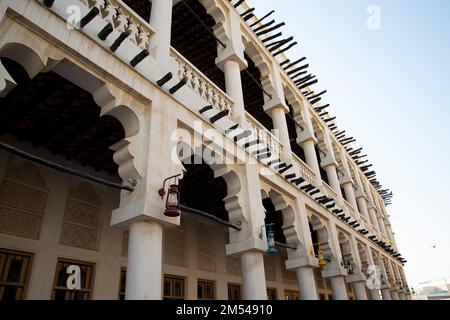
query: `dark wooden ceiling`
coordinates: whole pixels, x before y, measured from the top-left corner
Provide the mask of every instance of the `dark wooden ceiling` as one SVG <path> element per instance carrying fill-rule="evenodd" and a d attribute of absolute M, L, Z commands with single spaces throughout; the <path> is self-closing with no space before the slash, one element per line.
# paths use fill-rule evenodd
<path fill-rule="evenodd" d="M 202 22 L 190 11 L 183 2 L 179 2 L 173 9 L 172 18 L 172 24 L 171 45 L 204 74 L 219 87 L 226 92 L 224 73 L 217 66 L 215 62 L 218 55 L 217 47 L 219 45 L 212 33 L 212 29 L 215 24 L 214 19 L 207 13 L 205 9 L 198 0 L 184 0 L 202 21 Z M 247 70 L 242 71 L 241 75 L 243 86 L 245 109 L 263 125 L 269 130 L 273 129 L 272 119 L 263 111 L 264 97 L 261 87 L 261 76 L 259 70 L 246 54 L 248 65 Z M 126 3 L 142 17 L 148 21 L 151 9 L 147 0 L 127 0 Z"/>
<path fill-rule="evenodd" d="M 152 5 L 150 1 L 148 0 L 122 0 L 123 2 L 135 12 L 145 21 L 149 22 L 150 20 L 151 11 Z"/>
<path fill-rule="evenodd" d="M 243 89 L 245 109 L 248 112 L 265 127 L 269 130 L 273 130 L 273 123 L 271 117 L 265 112 L 263 108 L 264 104 L 264 93 L 261 87 L 261 75 L 259 70 L 249 56 L 245 55 L 248 64 L 248 68 L 241 72 L 242 83 Z"/>
<path fill-rule="evenodd" d="M 225 91 L 225 81 L 224 74 L 217 66 L 215 62 L 218 54 L 217 49 L 218 44 L 215 38 L 210 32 L 216 23 L 212 17 L 207 13 L 205 9 L 198 0 L 184 0 L 189 6 L 204 23 L 208 27 L 210 31 L 189 11 L 184 3 L 180 2 L 174 6 L 172 16 L 172 31 L 171 40 L 172 46 L 194 65 L 220 88 Z"/>
<path fill-rule="evenodd" d="M 271 199 L 269 198 L 265 198 L 267 199 L 263 199 L 263 205 L 266 211 L 266 215 L 265 222 L 266 224 L 270 224 L 274 223 L 275 225 L 273 228 L 275 235 L 275 241 L 282 243 L 286 243 L 286 239 L 282 228 L 283 226 L 283 215 L 281 211 L 276 211 L 273 203 Z"/>
<path fill-rule="evenodd" d="M 194 162 L 195 157 L 192 157 L 189 164 L 184 163 L 184 166 L 187 171 L 180 183 L 180 195 L 182 205 L 195 209 L 200 210 L 213 215 L 225 221 L 229 221 L 228 214 L 223 200 L 227 195 L 227 186 L 225 180 L 222 178 L 215 178 L 213 170 L 206 163 L 196 164 L 199 162 Z"/>
<path fill-rule="evenodd" d="M 292 117 L 293 117 L 293 109 L 291 105 L 286 101 L 286 103 L 289 109 L 289 116 L 286 115 L 286 119 L 290 141 L 291 148 L 292 152 L 298 156 L 298 157 L 304 161 L 306 161 L 306 160 L 303 148 L 296 141 L 298 136 L 297 133 L 297 126 L 295 122 Z"/>
<path fill-rule="evenodd" d="M 315 145 L 315 149 L 317 160 L 319 164 L 320 173 L 322 180 L 328 184 L 329 184 L 328 177 L 325 169 L 320 165 L 322 161 L 321 158 L 319 147 L 316 143 Z"/>
<path fill-rule="evenodd" d="M 310 222 L 309 225 L 309 229 L 311 234 L 313 247 L 315 255 L 317 255 L 319 250 L 319 240 L 317 231 L 313 229 L 313 227 Z"/>
<path fill-rule="evenodd" d="M 117 166 L 113 160 L 113 151 L 108 148 L 125 137 L 125 132 L 119 121 L 109 116 L 100 117 L 100 109 L 95 103 L 91 94 L 87 92 L 53 72 L 42 73 L 31 79 L 20 65 L 8 59 L 0 59 L 18 85 L 5 97 L 0 99 L 1 104 L 0 123 L 0 134 L 10 134 L 16 137 L 18 141 L 29 142 L 35 147 L 42 147 L 46 148 L 56 155 L 62 155 L 68 160 L 74 160 L 79 162 L 84 166 L 89 166 L 98 171 L 104 171 L 118 179 Z"/>

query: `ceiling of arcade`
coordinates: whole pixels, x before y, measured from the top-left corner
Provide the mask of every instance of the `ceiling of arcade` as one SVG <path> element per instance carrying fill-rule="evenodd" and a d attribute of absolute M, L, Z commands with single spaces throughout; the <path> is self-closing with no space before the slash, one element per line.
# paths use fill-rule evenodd
<path fill-rule="evenodd" d="M 113 160 L 113 152 L 110 147 L 125 137 L 125 132 L 119 121 L 110 116 L 100 117 L 100 109 L 94 101 L 92 95 L 54 72 L 41 73 L 31 79 L 20 65 L 9 59 L 1 59 L 2 63 L 18 85 L 0 101 L 2 108 L 0 115 L 0 134 L 12 134 L 19 142 L 29 142 L 35 147 L 44 147 L 54 154 L 63 156 L 68 160 L 74 160 L 99 172 L 105 172 L 119 180 L 117 166 Z"/>

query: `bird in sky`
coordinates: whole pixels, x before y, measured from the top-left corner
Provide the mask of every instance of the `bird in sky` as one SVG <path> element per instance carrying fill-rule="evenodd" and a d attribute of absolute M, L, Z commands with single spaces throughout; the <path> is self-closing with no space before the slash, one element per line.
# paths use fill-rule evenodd
<path fill-rule="evenodd" d="M 434 249 L 436 249 L 437 246 L 435 245 L 430 246 Z"/>

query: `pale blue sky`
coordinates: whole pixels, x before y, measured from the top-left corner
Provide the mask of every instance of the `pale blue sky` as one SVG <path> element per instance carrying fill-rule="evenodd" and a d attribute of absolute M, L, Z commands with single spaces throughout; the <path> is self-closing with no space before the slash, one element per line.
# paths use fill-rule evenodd
<path fill-rule="evenodd" d="M 284 34 L 288 36 L 293 35 L 300 44 L 287 54 L 293 58 L 307 56 L 311 70 L 319 80 L 314 91 L 328 90 L 324 100 L 332 105 L 331 112 L 337 116 L 340 129 L 345 129 L 358 139 L 356 146 L 363 146 L 375 168 L 382 184 L 395 192 L 393 203 L 388 209 L 400 251 L 408 261 L 405 268 L 410 285 L 436 278 L 450 277 L 450 196 L 448 187 L 450 183 L 450 127 L 448 123 L 450 110 L 450 0 L 311 0 L 248 0 L 249 5 L 255 5 L 260 17 L 271 10 L 275 9 L 277 22 L 285 21 Z M 366 11 L 371 4 L 381 8 L 381 30 L 369 30 L 366 26 L 368 15 Z M 438 245 L 435 250 L 430 245 Z"/>

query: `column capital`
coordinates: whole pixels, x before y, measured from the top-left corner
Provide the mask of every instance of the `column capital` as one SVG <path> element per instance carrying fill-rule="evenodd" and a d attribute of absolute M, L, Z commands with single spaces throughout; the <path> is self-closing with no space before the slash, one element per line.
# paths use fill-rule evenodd
<path fill-rule="evenodd" d="M 340 179 L 340 183 L 342 187 L 343 186 L 347 184 L 351 184 L 352 189 L 353 188 L 355 184 L 351 176 L 351 175 L 346 172 L 345 172 L 343 177 Z"/>
<path fill-rule="evenodd" d="M 315 134 L 311 132 L 307 129 L 306 129 L 297 137 L 297 141 L 295 141 L 299 144 L 307 143 L 311 143 L 315 145 L 318 144 L 318 139 L 313 135 Z"/>
<path fill-rule="evenodd" d="M 249 239 L 242 241 L 228 244 L 226 247 L 226 255 L 229 256 L 238 256 L 244 253 L 249 252 L 255 252 L 266 253 L 268 246 L 266 241 L 262 239 L 256 238 L 249 238 Z"/>
<path fill-rule="evenodd" d="M 327 157 L 322 161 L 321 165 L 324 169 L 325 168 L 333 166 L 336 170 L 338 168 L 338 164 L 336 160 L 332 157 L 327 155 Z"/>
<path fill-rule="evenodd" d="M 245 70 L 248 66 L 248 64 L 244 56 L 243 52 L 241 53 L 234 49 L 235 48 L 230 48 L 227 46 L 216 59 L 215 63 L 218 67 L 220 69 L 224 72 L 225 72 L 225 64 L 229 61 L 233 61 L 237 63 L 238 63 L 240 70 L 241 71 Z"/>
<path fill-rule="evenodd" d="M 385 283 L 383 284 L 381 284 L 381 290 L 390 289 L 390 288 L 389 284 Z"/>
<path fill-rule="evenodd" d="M 270 114 L 271 111 L 277 109 L 277 108 L 281 108 L 284 112 L 285 113 L 289 113 L 289 109 L 285 102 L 281 99 L 277 97 L 275 97 L 268 101 L 264 104 L 263 108 L 266 113 Z"/>
<path fill-rule="evenodd" d="M 349 274 L 346 278 L 346 282 L 349 283 L 361 282 L 365 282 L 366 281 L 366 277 L 361 271 L 357 270 L 352 274 Z"/>
<path fill-rule="evenodd" d="M 327 153 L 325 157 L 321 162 L 321 166 L 324 168 L 331 166 L 335 166 L 336 169 L 338 166 L 338 164 L 336 160 L 332 151 L 328 149 L 329 150 L 323 150 Z"/>
<path fill-rule="evenodd" d="M 325 278 L 341 277 L 346 277 L 348 274 L 346 269 L 335 261 L 333 261 L 329 263 L 322 269 L 322 277 Z"/>
<path fill-rule="evenodd" d="M 288 270 L 294 270 L 302 268 L 306 268 L 310 267 L 311 268 L 315 268 L 319 267 L 319 262 L 317 258 L 310 256 L 306 256 L 300 258 L 294 259 L 290 259 L 285 262 L 287 271 Z"/>
<path fill-rule="evenodd" d="M 356 191 L 355 195 L 356 199 L 363 198 L 367 201 L 367 197 L 361 189 L 362 188 L 358 188 Z"/>

